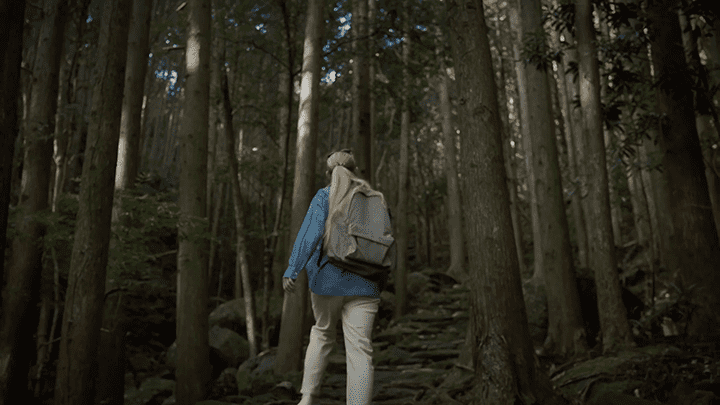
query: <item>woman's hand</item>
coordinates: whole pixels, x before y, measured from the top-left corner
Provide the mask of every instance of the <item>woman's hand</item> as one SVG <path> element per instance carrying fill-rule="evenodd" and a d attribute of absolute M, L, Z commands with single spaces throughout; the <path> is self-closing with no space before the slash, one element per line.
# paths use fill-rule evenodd
<path fill-rule="evenodd" d="M 284 277 L 283 280 L 283 288 L 286 294 L 287 293 L 293 293 L 295 290 L 295 282 L 296 280 L 290 278 Z"/>

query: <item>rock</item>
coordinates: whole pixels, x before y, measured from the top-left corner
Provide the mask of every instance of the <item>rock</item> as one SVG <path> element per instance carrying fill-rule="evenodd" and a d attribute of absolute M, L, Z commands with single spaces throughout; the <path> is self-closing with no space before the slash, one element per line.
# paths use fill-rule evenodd
<path fill-rule="evenodd" d="M 162 404 L 163 405 L 174 405 L 176 404 L 176 400 L 174 395 L 172 395 L 164 400 Z"/>
<path fill-rule="evenodd" d="M 125 405 L 146 405 L 151 403 L 155 404 L 171 396 L 175 388 L 175 381 L 155 377 L 151 377 L 142 382 L 139 388 L 131 388 L 125 392 Z"/>
<path fill-rule="evenodd" d="M 233 403 L 225 402 L 221 401 L 213 400 L 203 400 L 205 401 L 196 402 L 195 405 L 236 405 Z"/>
<path fill-rule="evenodd" d="M 209 332 L 209 343 L 210 347 L 216 349 L 228 366 L 235 367 L 245 360 L 249 357 L 249 345 L 247 341 L 237 333 L 229 329 L 220 327 L 216 325 Z"/>
<path fill-rule="evenodd" d="M 152 362 L 146 354 L 138 353 L 128 358 L 128 362 L 133 371 L 137 372 L 138 371 L 144 371 L 152 369 Z"/>
<path fill-rule="evenodd" d="M 277 348 L 273 348 L 257 355 L 256 357 L 248 359 L 241 364 L 238 368 L 238 373 L 243 372 L 251 378 L 254 378 L 261 374 L 271 371 L 274 367 Z"/>
<path fill-rule="evenodd" d="M 245 308 L 244 299 L 240 298 L 223 303 L 210 313 L 208 321 L 211 329 L 216 326 L 229 329 L 237 332 L 245 329 Z"/>
<path fill-rule="evenodd" d="M 249 355 L 249 345 L 245 339 L 234 331 L 215 325 L 209 332 L 210 354 L 210 359 L 217 376 L 221 370 L 227 367 L 235 367 L 243 361 L 247 359 Z M 177 342 L 175 342 L 166 350 L 166 364 L 172 370 L 176 368 L 177 350 Z"/>
<path fill-rule="evenodd" d="M 237 369 L 233 368 L 226 368 L 221 372 L 219 377 L 214 381 L 210 391 L 210 397 L 213 398 L 225 397 L 229 395 L 234 395 L 238 393 L 238 386 L 236 380 Z"/>
<path fill-rule="evenodd" d="M 409 296 L 414 297 L 419 297 L 423 293 L 427 291 L 433 286 L 429 276 L 418 272 L 414 272 L 407 275 L 407 291 Z"/>

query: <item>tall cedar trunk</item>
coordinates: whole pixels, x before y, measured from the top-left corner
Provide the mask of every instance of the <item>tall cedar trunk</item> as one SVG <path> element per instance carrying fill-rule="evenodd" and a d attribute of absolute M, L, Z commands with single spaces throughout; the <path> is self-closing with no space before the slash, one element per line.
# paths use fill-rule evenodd
<path fill-rule="evenodd" d="M 621 290 L 617 272 L 611 220 L 607 173 L 600 101 L 600 83 L 594 31 L 592 20 L 592 6 L 589 0 L 579 0 L 576 4 L 576 28 L 579 71 L 580 102 L 584 120 L 583 139 L 578 146 L 583 149 L 581 161 L 587 163 L 580 166 L 583 191 L 587 190 L 584 209 L 588 227 L 589 251 L 588 261 L 595 275 L 603 349 L 606 352 L 633 344 L 625 307 L 621 299 Z"/>
<path fill-rule="evenodd" d="M 501 126 L 496 95 L 496 89 L 482 1 L 461 1 L 447 2 L 448 23 L 455 61 L 456 76 L 460 86 L 459 118 L 463 145 L 461 152 L 463 163 L 461 167 L 465 213 L 465 230 L 470 262 L 471 315 L 473 328 L 473 357 L 476 373 L 476 385 L 473 390 L 477 396 L 473 403 L 502 404 L 521 402 L 530 397 L 538 404 L 555 403 L 556 398 L 547 376 L 537 364 L 530 339 L 525 308 L 523 303 L 518 261 L 515 249 L 502 149 Z"/>
<path fill-rule="evenodd" d="M 353 28 L 355 40 L 354 44 L 353 83 L 354 90 L 353 105 L 353 135 L 354 153 L 359 175 L 372 183 L 371 155 L 370 112 L 369 60 L 368 19 L 368 0 L 353 0 Z"/>
<path fill-rule="evenodd" d="M 445 175 L 447 179 L 448 226 L 450 239 L 450 265 L 447 273 L 458 278 L 466 276 L 467 272 L 465 265 L 465 247 L 462 228 L 462 216 L 456 164 L 457 152 L 455 142 L 455 133 L 452 120 L 452 107 L 449 95 L 449 83 L 450 79 L 444 69 L 440 73 L 440 96 L 443 132 L 443 144 L 445 171 Z"/>
<path fill-rule="evenodd" d="M 110 228 L 121 111 L 120 100 L 123 94 L 129 20 L 132 0 L 110 0 L 105 2 L 99 41 L 93 99 L 82 176 L 76 227 L 70 266 L 55 387 L 55 404 L 66 405 L 85 403 L 94 396 L 95 386 L 98 369 L 97 357 L 99 338 L 105 295 L 106 270 L 110 237 Z"/>
<path fill-rule="evenodd" d="M 578 115 L 579 111 L 575 111 L 572 101 L 577 93 L 577 87 L 573 80 L 573 74 L 569 73 L 570 61 L 576 61 L 577 52 L 573 49 L 568 49 L 561 58 L 558 68 L 558 94 L 563 112 L 565 141 L 567 146 L 568 164 L 568 169 L 571 185 L 566 185 L 571 191 L 571 210 L 578 252 L 577 259 L 580 268 L 587 268 L 588 264 L 587 259 L 588 244 L 586 222 L 582 210 L 580 193 L 577 187 L 578 172 L 575 139 L 582 122 Z M 557 31 L 551 30 L 556 46 L 560 46 L 560 36 Z M 566 42 L 572 43 L 573 39 L 569 37 L 569 32 L 563 29 L 562 33 Z M 553 2 L 557 5 L 557 0 Z"/>
<path fill-rule="evenodd" d="M 284 209 L 287 184 L 288 153 L 291 128 L 291 117 L 290 112 L 293 101 L 291 87 L 290 72 L 282 72 L 280 78 L 278 96 L 281 106 L 278 111 L 278 120 L 280 124 L 279 137 L 279 156 L 280 160 L 279 173 L 281 184 L 275 195 L 275 212 L 272 232 L 269 238 L 268 245 L 264 255 L 263 266 L 264 266 L 263 285 L 262 324 L 262 351 L 270 348 L 269 336 L 270 324 L 269 311 L 271 290 L 270 286 L 275 254 L 277 250 Z M 275 277 L 275 285 L 280 287 L 279 277 Z"/>
<path fill-rule="evenodd" d="M 34 350 L 33 332 L 37 324 L 37 312 L 35 308 L 39 295 L 42 264 L 42 240 L 46 227 L 37 216 L 48 207 L 49 174 L 52 155 L 52 139 L 57 102 L 59 69 L 62 53 L 67 7 L 66 0 L 48 1 L 42 10 L 45 16 L 41 28 L 33 70 L 32 96 L 27 114 L 27 128 L 24 151 L 23 178 L 16 226 L 18 234 L 13 241 L 12 255 L 2 296 L 2 315 L 0 319 L 0 405 L 27 401 L 26 381 L 30 359 Z M 17 55 L 5 55 L 3 62 L 3 88 L 17 95 L 6 81 L 17 75 Z M 13 119 L 15 108 L 9 107 L 6 113 L 11 115 L 2 118 L 10 125 L 2 135 L 15 142 Z M 6 52 L 19 51 L 17 41 L 11 39 L 6 45 Z M 23 17 L 17 7 L 8 5 L 7 13 L 14 13 L 14 18 Z M 2 100 L 7 104 L 16 105 L 17 98 Z M 17 22 L 7 21 L 17 27 Z M 11 156 L 8 163 L 13 164 Z"/>
<path fill-rule="evenodd" d="M 209 116 L 209 84 L 211 49 L 211 0 L 188 0 L 188 19 L 187 46 L 185 54 L 186 76 L 186 88 L 183 121 L 180 127 L 180 138 L 179 157 L 180 161 L 179 198 L 180 219 L 178 223 L 177 292 L 177 359 L 175 396 L 179 405 L 191 405 L 205 398 L 210 377 L 208 338 L 208 324 L 207 241 L 204 235 L 207 231 L 206 204 L 207 158 L 207 140 Z"/>
<path fill-rule="evenodd" d="M 515 153 L 513 143 L 513 136 L 509 120 L 508 105 L 508 96 L 507 91 L 500 91 L 498 94 L 498 99 L 502 123 L 503 151 L 510 201 L 511 215 L 516 249 L 521 276 L 526 273 L 524 262 L 522 231 L 520 221 L 520 214 L 518 205 L 517 180 L 515 157 Z M 495 38 L 497 38 L 498 44 L 496 48 L 498 53 L 498 88 L 505 90 L 507 87 L 507 79 L 506 72 L 509 70 L 507 65 L 508 59 L 506 52 L 511 46 L 504 47 L 503 41 L 510 41 L 512 38 L 508 36 L 503 37 L 503 23 L 498 18 L 495 24 Z M 509 27 L 508 18 L 504 18 L 504 24 Z"/>
<path fill-rule="evenodd" d="M 21 59 L 23 44 L 23 35 L 15 35 L 11 36 L 0 37 L 0 55 L 1 59 L 0 64 L 0 249 L 4 252 L 6 244 L 6 235 L 11 188 L 13 160 L 15 144 L 19 129 L 18 120 L 18 97 L 20 90 L 20 81 Z M 0 35 L 5 35 L 10 32 L 22 32 L 26 2 L 22 1 L 14 2 L 4 2 L 5 8 L 0 9 L 0 20 L 6 28 Z M 4 260 L 0 260 L 0 292 L 3 288 L 4 272 Z"/>
<path fill-rule="evenodd" d="M 307 13 L 298 117 L 297 149 L 293 195 L 292 199 L 290 235 L 296 237 L 301 227 L 304 217 L 312 199 L 315 173 L 319 107 L 320 58 L 323 23 L 323 0 L 309 0 Z M 284 298 L 278 352 L 274 370 L 275 374 L 283 374 L 289 371 L 300 369 L 301 361 L 303 323 L 305 316 L 308 293 L 308 280 L 306 272 L 301 271 L 296 281 L 298 287 L 293 294 L 286 294 Z"/>
<path fill-rule="evenodd" d="M 544 282 L 548 304 L 548 333 L 544 349 L 553 350 L 563 355 L 580 353 L 586 350 L 580 309 L 569 238 L 569 233 L 561 182 L 547 68 L 526 62 L 524 69 L 527 97 L 534 102 L 528 103 L 528 125 L 533 128 L 531 161 L 535 184 L 540 232 L 542 263 L 543 268 L 539 274 L 536 267 L 535 277 L 542 275 Z M 544 40 L 541 6 L 540 0 L 520 0 L 521 30 L 521 41 Z"/>
<path fill-rule="evenodd" d="M 130 28 L 128 40 L 127 63 L 125 79 L 125 93 L 122 104 L 122 113 L 115 183 L 116 190 L 125 190 L 133 187 L 138 172 L 140 152 L 141 118 L 144 90 L 145 78 L 148 65 L 149 39 L 149 30 L 152 4 L 152 0 L 139 1 L 133 1 L 133 8 L 130 23 Z"/>
<path fill-rule="evenodd" d="M 256 337 L 254 296 L 250 282 L 249 267 L 247 259 L 247 248 L 245 238 L 245 224 L 243 210 L 243 202 L 239 179 L 239 166 L 235 138 L 231 103 L 228 84 L 227 70 L 223 65 L 221 75 L 221 85 L 223 97 L 223 106 L 225 126 L 225 137 L 228 154 L 229 169 L 235 218 L 236 242 L 236 276 L 238 267 L 241 275 L 245 310 L 245 318 L 250 357 L 256 356 L 258 352 Z M 223 56 L 220 60 L 224 65 L 225 56 L 223 51 Z M 239 298 L 236 291 L 235 299 Z"/>
<path fill-rule="evenodd" d="M 396 245 L 397 251 L 396 267 L 394 277 L 396 299 L 394 316 L 397 320 L 405 313 L 407 302 L 408 245 L 408 205 L 409 173 L 409 134 L 410 130 L 409 91 L 410 81 L 408 65 L 410 58 L 410 36 L 406 35 L 402 44 L 403 68 L 403 85 L 404 89 L 401 104 L 400 143 L 398 177 L 398 193 L 395 224 Z M 405 29 L 409 26 L 407 22 L 408 16 L 407 11 L 403 16 Z M 420 254 L 418 245 L 416 242 L 416 254 Z"/>
<path fill-rule="evenodd" d="M 657 106 L 660 117 L 661 135 L 661 146 L 664 150 L 663 164 L 670 194 L 669 202 L 674 230 L 673 254 L 669 259 L 670 270 L 676 274 L 683 287 L 688 289 L 695 285 L 692 296 L 694 303 L 699 306 L 692 313 L 688 332 L 694 336 L 714 335 L 718 333 L 720 301 L 717 291 L 720 286 L 720 276 L 715 270 L 720 258 L 718 237 L 714 224 L 698 136 L 695 125 L 691 87 L 683 50 L 678 16 L 674 10 L 675 2 L 668 0 L 648 0 L 648 11 L 651 33 L 652 60 L 656 76 L 662 85 L 657 88 Z"/>
<path fill-rule="evenodd" d="M 701 60 L 699 52 L 699 44 L 697 31 L 698 27 L 689 21 L 684 12 L 680 9 L 680 23 L 683 42 L 687 57 L 688 64 L 697 80 L 696 88 L 694 93 L 695 99 L 696 122 L 697 130 L 701 143 L 715 143 L 718 139 L 718 130 L 720 125 L 717 112 L 714 107 L 710 87 L 710 79 Z M 706 168 L 705 172 L 713 214 L 717 230 L 720 231 L 720 199 L 716 185 L 720 175 L 717 170 L 717 149 L 704 148 L 703 153 Z M 715 119 L 715 126 L 712 125 Z"/>
<path fill-rule="evenodd" d="M 520 125 L 527 177 L 526 182 L 529 193 L 528 200 L 530 206 L 533 246 L 534 272 L 540 275 L 544 268 L 543 264 L 542 243 L 537 200 L 536 182 L 532 162 L 531 129 L 529 117 L 528 83 L 524 70 L 524 64 L 520 50 L 522 45 L 520 37 L 521 23 L 519 5 L 519 1 L 512 1 L 508 9 L 512 35 L 518 39 L 512 41 L 513 55 L 515 62 L 515 71 L 519 96 L 519 111 Z"/>
<path fill-rule="evenodd" d="M 583 166 L 580 162 L 585 162 L 584 139 L 584 121 L 583 110 L 578 106 L 574 106 L 572 102 L 569 109 L 569 113 L 573 126 L 570 142 L 568 142 L 568 149 L 572 149 L 574 153 L 575 171 L 573 178 L 573 202 L 576 208 L 580 210 L 579 216 L 583 219 L 579 223 L 585 235 L 586 247 L 584 267 L 589 269 L 589 251 L 591 243 L 589 229 L 590 223 L 584 208 L 587 202 L 584 188 L 583 187 Z M 564 30 L 563 34 L 569 46 L 567 53 L 567 60 L 563 59 L 565 79 L 564 80 L 568 101 L 580 99 L 579 81 L 575 73 L 570 70 L 571 64 L 578 64 L 578 53 L 575 44 L 575 38 L 572 33 Z"/>

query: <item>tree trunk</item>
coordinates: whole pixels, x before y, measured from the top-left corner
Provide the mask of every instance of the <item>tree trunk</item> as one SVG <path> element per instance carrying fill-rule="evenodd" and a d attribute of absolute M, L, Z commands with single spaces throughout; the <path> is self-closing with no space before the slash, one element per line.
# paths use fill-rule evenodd
<path fill-rule="evenodd" d="M 49 174 L 52 155 L 52 139 L 57 101 L 59 68 L 61 59 L 67 8 L 66 0 L 48 1 L 43 8 L 44 17 L 37 45 L 37 54 L 33 68 L 32 96 L 27 111 L 27 128 L 24 151 L 23 176 L 16 227 L 18 234 L 13 241 L 12 255 L 3 292 L 0 322 L 0 405 L 28 401 L 26 380 L 28 375 L 29 360 L 34 350 L 33 333 L 37 323 L 37 312 L 34 305 L 38 302 L 42 264 L 42 241 L 46 227 L 37 216 L 48 207 Z M 14 143 L 15 135 L 13 120 L 16 116 L 17 97 L 8 98 L 17 92 L 8 81 L 18 76 L 16 55 L 5 54 L 2 63 L 3 88 L 11 92 L 2 98 L 8 109 L 1 121 L 10 125 L 2 135 Z M 17 51 L 19 44 L 14 40 L 9 40 L 5 45 L 6 52 Z M 14 19 L 23 18 L 18 8 L 8 5 L 7 12 L 13 14 Z M 10 156 L 8 170 L 14 161 Z M 10 20 L 10 24 L 17 26 L 18 22 Z"/>
<path fill-rule="evenodd" d="M 132 188 L 138 173 L 140 152 L 141 118 L 146 73 L 148 64 L 149 42 L 149 34 L 152 0 L 138 0 L 133 2 L 133 9 L 131 14 L 125 77 L 125 93 L 122 104 L 122 114 L 119 143 L 118 160 L 116 171 L 115 190 L 124 190 Z"/>
<path fill-rule="evenodd" d="M 296 157 L 290 235 L 296 236 L 300 229 L 305 215 L 311 201 L 314 184 L 317 141 L 319 105 L 320 58 L 323 23 L 323 0 L 309 0 L 308 5 L 306 23 L 300 99 L 298 114 L 297 155 Z M 284 296 L 279 345 L 274 370 L 275 374 L 283 374 L 289 371 L 300 369 L 301 361 L 303 323 L 305 316 L 308 293 L 308 281 L 306 272 L 300 272 L 296 282 L 298 286 L 295 292 Z"/>
<path fill-rule="evenodd" d="M 516 249 L 521 276 L 526 273 L 524 262 L 522 231 L 520 221 L 520 213 L 518 204 L 517 179 L 515 152 L 516 148 L 513 139 L 513 132 L 510 125 L 509 118 L 507 83 L 507 78 L 506 73 L 509 70 L 507 66 L 508 59 L 503 42 L 507 42 L 507 49 L 511 49 L 512 45 L 509 43 L 513 38 L 509 35 L 503 36 L 502 28 L 508 28 L 507 32 L 509 32 L 510 23 L 506 17 L 502 23 L 498 18 L 495 27 L 495 36 L 498 42 L 497 50 L 498 54 L 498 77 L 499 81 L 498 88 L 502 90 L 498 94 L 498 100 L 502 123 L 503 147 L 503 151 L 510 201 L 511 215 L 513 227 Z M 516 98 L 516 93 L 509 97 Z"/>
<path fill-rule="evenodd" d="M 509 17 L 512 34 L 517 39 L 512 41 L 515 73 L 517 78 L 517 84 L 519 96 L 519 111 L 520 125 L 527 177 L 526 182 L 529 193 L 528 200 L 531 213 L 532 236 L 533 244 L 534 272 L 540 275 L 544 268 L 543 264 L 542 243 L 537 200 L 537 194 L 535 176 L 532 163 L 531 129 L 529 115 L 528 85 L 524 69 L 524 63 L 520 51 L 522 44 L 520 37 L 521 23 L 519 5 L 517 1 L 512 1 L 509 6 Z"/>
<path fill-rule="evenodd" d="M 577 92 L 577 87 L 573 80 L 573 75 L 568 72 L 571 62 L 577 60 L 577 51 L 569 48 L 559 63 L 558 70 L 558 94 L 563 112 L 565 141 L 567 146 L 569 176 L 571 185 L 567 185 L 571 193 L 571 212 L 575 233 L 575 237 L 578 249 L 577 257 L 580 268 L 587 268 L 588 264 L 587 257 L 588 244 L 586 222 L 582 211 L 580 191 L 577 187 L 578 171 L 578 164 L 575 145 L 576 133 L 582 125 L 582 120 L 574 110 L 572 102 Z M 560 47 L 560 40 L 558 32 L 552 29 L 555 45 Z M 568 43 L 574 42 L 565 29 L 562 33 Z M 557 5 L 557 0 L 553 2 Z"/>
<path fill-rule="evenodd" d="M 371 154 L 370 111 L 369 60 L 368 19 L 368 0 L 353 0 L 353 21 L 354 41 L 353 86 L 354 90 L 353 105 L 353 135 L 354 153 L 359 176 L 372 183 Z"/>
<path fill-rule="evenodd" d="M 396 267 L 394 276 L 395 290 L 395 307 L 394 318 L 398 319 L 405 313 L 407 304 L 408 243 L 408 204 L 409 172 L 409 144 L 410 120 L 409 97 L 410 75 L 408 67 L 410 56 L 410 38 L 407 34 L 402 44 L 403 70 L 403 85 L 404 89 L 401 103 L 400 142 L 398 178 L 398 198 L 396 211 L 395 230 L 397 254 Z M 403 23 L 405 28 L 409 27 L 407 11 L 403 16 Z M 416 242 L 416 256 L 420 253 L 418 244 Z"/>
<path fill-rule="evenodd" d="M 482 1 L 447 1 L 448 19 L 455 62 L 455 70 L 460 90 L 459 117 L 463 146 L 461 150 L 463 164 L 461 168 L 462 173 L 465 227 L 470 263 L 471 319 L 474 346 L 472 355 L 476 373 L 476 384 L 472 394 L 476 394 L 474 404 L 501 404 L 531 402 L 540 404 L 561 403 L 561 398 L 555 396 L 548 377 L 537 364 L 530 339 L 525 308 L 523 303 L 518 261 L 514 246 L 514 241 L 503 157 L 501 132 L 495 82 Z"/>
<path fill-rule="evenodd" d="M 539 275 L 536 268 L 535 277 L 542 274 L 547 295 L 549 320 L 548 325 L 548 334 L 544 345 L 546 350 L 553 350 L 562 355 L 574 355 L 586 351 L 581 315 L 570 246 L 568 225 L 562 191 L 551 99 L 547 68 L 526 63 L 524 69 L 527 97 L 534 102 L 528 104 L 528 123 L 534 134 L 530 142 L 532 150 L 532 168 L 535 184 L 540 232 L 542 263 L 543 268 Z M 528 41 L 542 33 L 540 38 L 544 39 L 541 5 L 539 0 L 523 0 L 519 3 L 522 24 L 521 37 L 523 41 Z"/>
<path fill-rule="evenodd" d="M 83 403 L 94 396 L 96 378 L 98 370 L 97 355 L 105 292 L 106 270 L 110 237 L 111 216 L 121 114 L 121 104 L 116 102 L 122 98 L 127 47 L 128 23 L 132 0 L 108 0 L 104 6 L 97 58 L 94 92 L 83 169 L 76 228 L 73 246 L 62 327 L 62 335 L 55 387 L 55 405 L 69 405 Z"/>
<path fill-rule="evenodd" d="M 449 95 L 449 83 L 450 79 L 444 69 L 441 70 L 439 84 L 443 132 L 443 144 L 445 171 L 445 175 L 447 179 L 448 222 L 450 250 L 450 264 L 448 274 L 459 279 L 468 275 L 465 266 L 465 248 L 462 227 L 462 215 L 456 165 L 456 158 L 457 154 L 455 142 L 455 133 L 452 121 L 452 107 Z"/>
<path fill-rule="evenodd" d="M 597 289 L 597 297 L 602 337 L 603 351 L 607 352 L 633 344 L 625 307 L 621 299 L 621 291 L 616 266 L 615 249 L 612 231 L 603 127 L 601 117 L 599 72 L 590 0 L 578 0 L 576 7 L 576 27 L 579 73 L 580 102 L 584 120 L 583 140 L 578 145 L 583 151 L 578 160 L 587 163 L 580 166 L 583 191 L 587 190 L 587 196 L 584 207 L 588 227 L 589 251 L 588 262 L 594 272 Z"/>
<path fill-rule="evenodd" d="M 20 82 L 21 60 L 23 44 L 23 35 L 0 37 L 0 56 L 2 60 L 0 64 L 0 200 L 0 248 L 4 252 L 6 244 L 6 235 L 11 189 L 13 162 L 16 141 L 19 129 L 18 120 L 18 97 L 20 90 Z M 26 2 L 22 1 L 8 2 L 0 13 L 0 20 L 6 28 L 0 35 L 5 35 L 11 32 L 21 32 L 23 27 Z M 4 260 L 0 260 L 0 291 L 2 291 L 5 272 L 4 265 Z"/>
<path fill-rule="evenodd" d="M 237 274 L 241 274 L 245 311 L 246 329 L 249 346 L 250 358 L 255 357 L 258 352 L 258 346 L 256 340 L 255 313 L 254 297 L 250 281 L 249 268 L 247 258 L 247 248 L 245 238 L 245 225 L 243 209 L 243 200 L 238 177 L 240 173 L 235 138 L 231 103 L 228 84 L 227 69 L 222 65 L 221 70 L 221 86 L 223 97 L 226 148 L 227 146 L 230 177 L 235 218 L 236 242 L 236 280 L 238 279 Z M 225 58 L 224 52 L 220 61 L 224 66 Z M 235 298 L 239 298 L 237 288 Z M 240 143 L 242 148 L 242 139 Z"/>
<path fill-rule="evenodd" d="M 180 128 L 180 169 L 179 184 L 180 196 L 178 202 L 181 216 L 178 223 L 177 292 L 177 359 L 175 396 L 179 405 L 191 405 L 205 398 L 210 377 L 208 330 L 207 242 L 203 234 L 207 232 L 206 202 L 207 160 L 207 140 L 209 117 L 209 83 L 211 52 L 211 0 L 188 0 L 188 18 L 187 46 L 185 54 L 186 76 L 183 124 Z"/>
<path fill-rule="evenodd" d="M 718 237 L 714 224 L 701 150 L 695 125 L 691 87 L 685 61 L 678 16 L 674 10 L 675 2 L 668 0 L 648 0 L 648 10 L 651 32 L 652 61 L 657 79 L 666 85 L 657 88 L 657 104 L 661 129 L 661 146 L 664 150 L 663 165 L 670 193 L 669 202 L 674 231 L 673 254 L 669 258 L 669 269 L 678 277 L 681 288 L 692 290 L 693 303 L 699 305 L 691 315 L 688 332 L 695 336 L 717 335 L 720 322 L 720 296 L 716 293 L 720 285 L 720 276 L 715 270 L 720 258 Z"/>

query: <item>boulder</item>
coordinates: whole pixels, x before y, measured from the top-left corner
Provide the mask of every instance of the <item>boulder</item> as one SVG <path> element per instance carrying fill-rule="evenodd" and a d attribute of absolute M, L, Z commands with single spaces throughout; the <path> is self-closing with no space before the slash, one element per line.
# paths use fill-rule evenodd
<path fill-rule="evenodd" d="M 210 356 L 210 361 L 216 377 L 220 371 L 228 367 L 235 367 L 249 357 L 249 345 L 246 339 L 230 329 L 222 328 L 216 325 L 210 329 L 209 334 Z M 166 364 L 172 370 L 176 368 L 177 350 L 177 342 L 175 342 L 166 350 Z"/>
<path fill-rule="evenodd" d="M 231 300 L 220 305 L 209 314 L 209 326 L 211 329 L 216 326 L 233 330 L 237 332 L 245 329 L 245 309 L 244 298 Z"/>
<path fill-rule="evenodd" d="M 414 272 L 407 275 L 407 292 L 410 297 L 418 297 L 428 290 L 434 286 L 429 276 L 418 272 Z"/>
<path fill-rule="evenodd" d="M 247 340 L 232 330 L 225 328 L 216 325 L 209 330 L 209 343 L 210 347 L 216 349 L 222 359 L 226 362 L 227 366 L 234 367 L 238 366 L 243 361 L 249 357 L 249 345 Z"/>
<path fill-rule="evenodd" d="M 172 395 L 175 388 L 175 381 L 156 377 L 152 377 L 143 381 L 139 388 L 131 388 L 125 391 L 125 405 L 143 405 L 160 403 Z"/>

